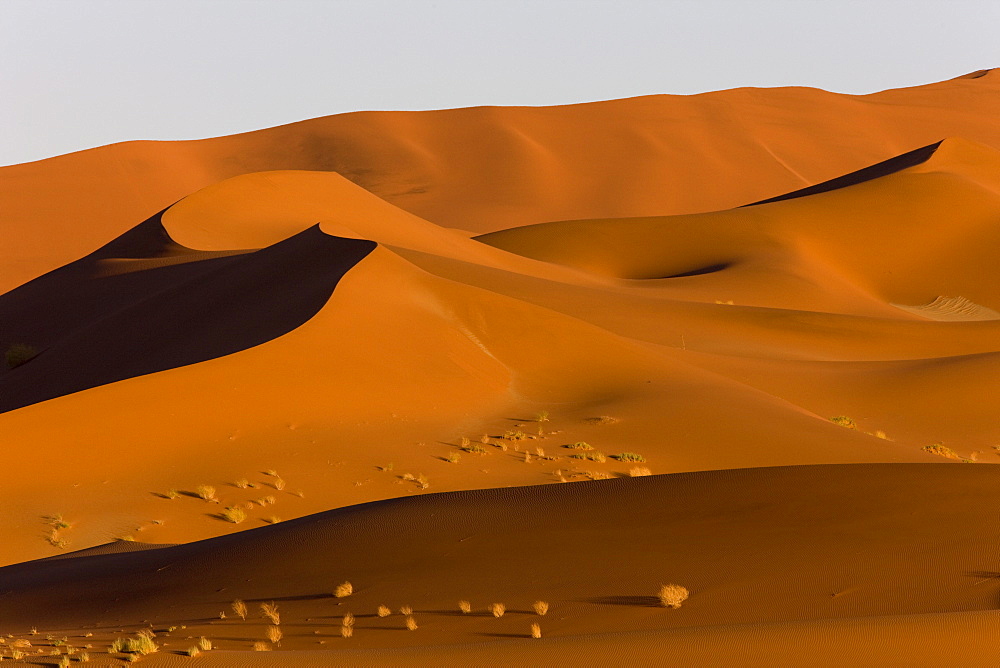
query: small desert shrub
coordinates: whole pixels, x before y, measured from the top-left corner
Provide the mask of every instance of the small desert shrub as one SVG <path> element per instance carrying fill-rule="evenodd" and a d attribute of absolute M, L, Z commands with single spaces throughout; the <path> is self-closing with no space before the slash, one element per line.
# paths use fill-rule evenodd
<path fill-rule="evenodd" d="M 269 469 L 263 472 L 265 473 L 263 474 L 273 477 L 280 477 L 277 471 L 273 469 Z"/>
<path fill-rule="evenodd" d="M 479 444 L 471 444 L 461 447 L 465 452 L 484 455 L 488 453 L 488 450 Z"/>
<path fill-rule="evenodd" d="M 84 651 L 79 653 L 75 657 L 77 661 L 81 663 L 85 663 L 90 661 L 90 656 L 88 652 Z"/>
<path fill-rule="evenodd" d="M 631 467 L 628 472 L 630 477 L 651 476 L 651 470 L 646 467 Z"/>
<path fill-rule="evenodd" d="M 417 630 L 418 626 L 415 620 L 412 616 L 407 616 L 405 622 L 406 628 L 411 631 Z"/>
<path fill-rule="evenodd" d="M 202 651 L 196 646 L 190 646 L 186 652 L 187 656 L 192 657 L 197 657 Z"/>
<path fill-rule="evenodd" d="M 215 487 L 207 485 L 200 485 L 195 489 L 199 497 L 207 501 L 217 501 L 216 496 L 216 491 Z"/>
<path fill-rule="evenodd" d="M 445 458 L 449 463 L 458 464 L 461 459 L 460 453 L 456 452 L 452 452 Z"/>
<path fill-rule="evenodd" d="M 71 528 L 71 524 L 65 520 L 61 514 L 46 515 L 42 518 L 46 524 L 56 530 L 63 530 Z"/>
<path fill-rule="evenodd" d="M 830 417 L 831 422 L 846 428 L 855 430 L 858 428 L 856 422 L 852 418 L 845 416 L 836 416 L 831 418 Z"/>
<path fill-rule="evenodd" d="M 462 448 L 469 446 L 471 442 L 469 438 L 464 436 L 460 438 L 460 442 L 459 443 Z"/>
<path fill-rule="evenodd" d="M 355 618 L 352 613 L 348 612 L 343 616 L 342 621 L 342 626 L 353 626 L 355 622 Z"/>
<path fill-rule="evenodd" d="M 531 626 L 531 638 L 542 638 L 540 625 L 537 623 L 533 623 Z"/>
<path fill-rule="evenodd" d="M 232 608 L 235 613 L 242 619 L 246 620 L 247 610 L 247 606 L 241 599 L 237 599 L 232 602 Z"/>
<path fill-rule="evenodd" d="M 269 603 L 263 603 L 260 605 L 260 609 L 263 616 L 275 625 L 280 625 L 280 614 L 277 605 L 273 602 Z"/>
<path fill-rule="evenodd" d="M 630 452 L 626 452 L 616 455 L 614 458 L 620 461 L 625 462 L 633 462 L 642 463 L 646 461 L 644 457 L 638 453 Z"/>
<path fill-rule="evenodd" d="M 502 617 L 505 613 L 506 609 L 504 603 L 494 603 L 490 605 L 490 610 L 494 616 L 494 617 L 498 618 Z"/>
<path fill-rule="evenodd" d="M 928 453 L 951 459 L 961 459 L 956 452 L 950 448 L 940 443 L 923 446 L 922 450 Z"/>
<path fill-rule="evenodd" d="M 60 659 L 57 665 L 61 668 L 68 668 L 70 665 L 70 660 L 69 656 L 63 655 Z"/>
<path fill-rule="evenodd" d="M 543 448 L 542 447 L 538 447 L 536 446 L 535 450 L 537 458 L 544 459 L 545 457 L 545 452 Z"/>
<path fill-rule="evenodd" d="M 688 598 L 689 594 L 688 590 L 682 586 L 674 584 L 662 585 L 659 592 L 658 597 L 662 606 L 676 609 L 680 607 L 683 602 Z"/>
<path fill-rule="evenodd" d="M 267 639 L 274 645 L 280 646 L 280 641 L 283 636 L 283 634 L 279 626 L 272 625 L 267 627 L 266 632 Z"/>
<path fill-rule="evenodd" d="M 380 605 L 377 611 L 377 615 L 380 617 L 385 617 L 391 615 L 391 610 L 388 606 Z"/>
<path fill-rule="evenodd" d="M 467 614 L 471 613 L 471 605 L 469 601 L 465 600 L 458 601 L 458 606 L 461 612 Z"/>
<path fill-rule="evenodd" d="M 522 441 L 527 439 L 527 435 L 523 431 L 517 430 L 509 430 L 504 433 L 503 437 L 505 440 L 516 441 Z"/>
<path fill-rule="evenodd" d="M 586 423 L 594 425 L 608 425 L 617 423 L 620 419 L 610 416 L 599 416 L 597 417 L 587 418 L 585 421 Z"/>
<path fill-rule="evenodd" d="M 540 616 L 544 616 L 547 612 L 549 608 L 549 604 L 547 602 L 538 600 L 533 604 L 533 608 L 536 614 Z"/>
<path fill-rule="evenodd" d="M 211 640 L 203 636 L 198 639 L 198 646 L 200 650 L 205 651 L 209 651 L 213 649 L 213 644 Z"/>
<path fill-rule="evenodd" d="M 22 365 L 38 355 L 38 349 L 26 344 L 15 343 L 8 347 L 5 353 L 5 360 L 8 368 L 12 369 Z"/>
<path fill-rule="evenodd" d="M 874 436 L 880 439 L 887 440 L 888 440 L 888 437 L 885 431 L 881 430 L 877 430 L 874 432 Z"/>
<path fill-rule="evenodd" d="M 246 478 L 241 478 L 234 482 L 235 486 L 239 488 L 244 489 L 249 487 L 250 483 Z"/>
<path fill-rule="evenodd" d="M 176 489 L 171 489 L 166 493 L 167 498 L 172 500 L 178 498 L 179 498 L 180 494 L 178 490 Z"/>
<path fill-rule="evenodd" d="M 286 483 L 282 478 L 277 478 L 272 481 L 272 486 L 273 485 L 275 489 L 279 491 L 284 490 Z"/>
<path fill-rule="evenodd" d="M 337 598 L 341 598 L 349 596 L 353 594 L 353 586 L 349 581 L 341 584 L 336 587 L 334 593 Z"/>
<path fill-rule="evenodd" d="M 536 414 L 536 422 L 549 422 L 549 411 L 541 411 Z"/>
<path fill-rule="evenodd" d="M 422 473 L 417 476 L 416 480 L 417 484 L 420 489 L 427 489 L 429 486 L 429 482 L 427 478 Z"/>
<path fill-rule="evenodd" d="M 351 626 L 342 625 L 340 629 L 340 633 L 343 638 L 348 638 L 352 637 L 353 633 L 353 627 Z"/>
<path fill-rule="evenodd" d="M 577 443 L 565 445 L 563 447 L 576 450 L 589 451 L 595 449 L 591 445 L 585 442 L 577 442 Z"/>
<path fill-rule="evenodd" d="M 160 649 L 153 639 L 153 634 L 145 630 L 139 632 L 136 636 L 129 638 L 119 638 L 113 641 L 110 652 L 115 653 L 127 653 L 135 655 L 148 655 L 156 652 Z"/>
<path fill-rule="evenodd" d="M 606 457 L 602 452 L 593 451 L 595 452 L 576 453 L 570 456 L 570 458 L 597 462 L 602 463 L 606 462 Z"/>
<path fill-rule="evenodd" d="M 413 614 L 413 610 L 412 606 L 406 605 L 400 607 L 400 614 L 408 616 Z"/>
<path fill-rule="evenodd" d="M 11 649 L 11 658 L 16 661 L 21 659 L 25 657 L 25 652 L 17 649 Z"/>
<path fill-rule="evenodd" d="M 272 649 L 268 643 L 262 641 L 258 641 L 253 643 L 252 647 L 253 651 L 269 651 Z"/>
<path fill-rule="evenodd" d="M 236 506 L 232 506 L 226 508 L 220 515 L 227 521 L 233 523 L 240 523 L 246 520 L 246 512 L 243 507 Z"/>

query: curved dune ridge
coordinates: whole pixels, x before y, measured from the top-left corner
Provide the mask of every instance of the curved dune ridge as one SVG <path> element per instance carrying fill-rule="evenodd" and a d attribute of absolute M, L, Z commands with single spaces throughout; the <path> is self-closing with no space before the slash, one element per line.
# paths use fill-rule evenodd
<path fill-rule="evenodd" d="M 94 250 L 146 218 L 192 192 L 236 175 L 275 170 L 334 171 L 400 208 L 438 224 L 481 233 L 552 220 L 670 215 L 730 208 L 806 187 L 955 135 L 1000 149 L 1000 132 L 993 120 L 1000 111 L 998 69 L 978 76 L 860 96 L 837 94 L 811 88 L 737 89 L 690 96 L 659 95 L 558 107 L 487 107 L 425 112 L 364 112 L 332 116 L 229 137 L 183 142 L 128 142 L 0 169 L 0 205 L 7 233 L 19 243 L 0 254 L 0 289 L 7 290 Z"/>
<path fill-rule="evenodd" d="M 349 114 L 207 141 L 121 144 L 0 170 L 0 216 L 14 240 L 0 255 L 0 342 L 9 363 L 0 370 L 0 427 L 9 474 L 0 489 L 0 633 L 31 641 L 33 656 L 50 656 L 62 635 L 101 658 L 111 638 L 152 625 L 165 648 L 150 660 L 171 665 L 202 634 L 219 646 L 200 659 L 214 664 L 458 665 L 500 661 L 606 663 L 624 642 L 635 663 L 795 665 L 803 647 L 826 647 L 822 665 L 864 664 L 845 649 L 864 645 L 873 665 L 902 656 L 904 665 L 941 665 L 928 637 L 963 643 L 986 666 L 996 653 L 974 632 L 996 621 L 989 508 L 997 502 L 991 464 L 1000 462 L 1000 431 L 992 399 L 1000 389 L 1000 137 L 995 131 L 997 74 L 990 72 L 923 87 L 853 97 L 806 89 L 742 89 L 689 97 L 662 96 L 562 107 Z M 248 652 L 268 632 L 258 606 L 273 600 L 283 609 L 284 640 L 260 654 Z M 676 611 L 655 605 L 656 588 L 670 580 L 686 586 L 692 598 Z M 340 636 L 343 613 L 356 615 L 355 635 Z M 413 605 L 418 629 L 406 631 L 403 605 Z M 331 596 L 343 579 L 356 585 L 351 597 Z M 247 621 L 229 606 L 238 597 L 250 607 Z M 535 599 L 552 604 L 549 616 L 531 611 Z M 485 611 L 495 601 L 509 606 L 503 618 Z"/>
<path fill-rule="evenodd" d="M 26 636 L 32 624 L 78 639 L 85 627 L 97 654 L 124 628 L 151 623 L 165 652 L 185 651 L 192 637 L 206 636 L 221 650 L 243 649 L 267 633 L 259 603 L 276 603 L 284 631 L 282 650 L 314 650 L 297 658 L 303 665 L 390 665 L 414 655 L 418 664 L 494 661 L 513 652 L 525 662 L 551 655 L 553 646 L 536 655 L 528 643 L 533 622 L 562 650 L 561 661 L 611 659 L 631 650 L 634 660 L 663 661 L 680 656 L 693 664 L 717 664 L 717 657 L 747 658 L 746 642 L 763 634 L 774 655 L 789 658 L 819 636 L 859 634 L 848 621 L 872 617 L 880 640 L 852 662 L 861 665 L 926 665 L 945 650 L 925 653 L 921 636 L 942 626 L 978 666 L 1000 656 L 980 630 L 984 613 L 995 619 L 1000 574 L 995 573 L 997 473 L 993 468 L 914 465 L 840 465 L 751 469 L 443 494 L 354 506 L 213 540 L 116 554 L 85 554 L 0 569 L 6 592 L 0 603 L 15 636 Z M 690 596 L 677 610 L 662 607 L 656 594 L 663 583 L 683 584 Z M 854 650 L 840 646 L 820 665 L 842 665 Z M 353 636 L 340 638 L 341 619 L 354 615 Z M 408 632 L 400 608 L 409 606 L 418 629 Z M 236 598 L 248 604 L 246 620 L 236 615 L 230 605 Z M 333 590 L 344 581 L 352 583 L 352 594 L 338 598 Z M 507 613 L 497 619 L 488 606 L 504 602 Z M 544 616 L 532 608 L 539 599 L 550 605 Z M 468 600 L 471 612 L 462 614 L 458 601 Z M 388 648 L 421 648 L 415 655 Z M 393 614 L 378 617 L 380 604 Z M 762 655 L 750 665 L 767 665 Z"/>

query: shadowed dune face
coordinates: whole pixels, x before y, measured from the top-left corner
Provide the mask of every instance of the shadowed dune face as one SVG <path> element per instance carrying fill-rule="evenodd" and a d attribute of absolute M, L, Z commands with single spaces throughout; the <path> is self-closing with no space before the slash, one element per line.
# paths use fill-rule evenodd
<path fill-rule="evenodd" d="M 315 315 L 327 300 L 341 277 L 376 247 L 371 241 L 333 238 L 314 227 L 264 249 L 233 254 L 192 251 L 178 246 L 168 238 L 157 215 L 97 252 L 0 297 L 0 341 L 7 345 L 28 340 L 40 351 L 37 357 L 0 375 L 0 410 L 10 410 L 70 393 L 134 377 L 196 363 L 250 348 L 285 334 Z"/>

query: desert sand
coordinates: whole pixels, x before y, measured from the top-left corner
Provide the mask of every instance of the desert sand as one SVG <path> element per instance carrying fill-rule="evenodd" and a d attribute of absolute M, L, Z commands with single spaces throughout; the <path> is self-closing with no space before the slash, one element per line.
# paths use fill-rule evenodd
<path fill-rule="evenodd" d="M 204 665 L 802 665 L 996 666 L 1000 656 L 990 633 L 1000 619 L 999 533 L 1000 429 L 994 402 L 1000 388 L 1000 72 L 989 70 L 926 86 L 852 97 L 808 88 L 730 90 L 691 96 L 655 96 L 558 107 L 353 113 L 210 140 L 117 144 L 0 170 L 0 221 L 10 242 L 0 249 L 0 344 L 9 357 L 0 374 L 0 425 L 8 473 L 0 490 L 0 654 L 50 666 L 86 655 L 95 665 L 117 665 L 130 656 L 155 665 L 186 665 L 195 646 Z M 657 592 L 672 583 L 688 593 L 677 609 L 661 603 Z"/>

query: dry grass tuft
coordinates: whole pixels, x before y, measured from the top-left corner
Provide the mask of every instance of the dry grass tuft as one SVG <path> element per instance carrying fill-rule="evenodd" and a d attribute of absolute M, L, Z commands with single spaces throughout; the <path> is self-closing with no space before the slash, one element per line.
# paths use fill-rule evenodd
<path fill-rule="evenodd" d="M 873 435 L 877 438 L 885 440 L 889 440 L 887 435 L 885 431 L 881 430 L 876 430 Z"/>
<path fill-rule="evenodd" d="M 187 649 L 186 654 L 189 657 L 197 657 L 202 651 L 196 646 L 192 646 Z"/>
<path fill-rule="evenodd" d="M 234 485 L 238 488 L 244 489 L 249 487 L 250 483 L 248 479 L 242 478 L 235 481 Z"/>
<path fill-rule="evenodd" d="M 494 603 L 490 605 L 490 610 L 494 616 L 494 617 L 499 618 L 505 614 L 506 608 L 503 603 Z"/>
<path fill-rule="evenodd" d="M 635 477 L 648 476 L 652 475 L 651 470 L 646 467 L 633 467 L 629 469 L 628 473 L 630 477 Z"/>
<path fill-rule="evenodd" d="M 531 637 L 536 639 L 542 637 L 540 625 L 537 623 L 533 623 L 531 626 Z"/>
<path fill-rule="evenodd" d="M 446 461 L 450 463 L 457 464 L 461 459 L 461 454 L 457 452 L 452 452 L 446 457 Z"/>
<path fill-rule="evenodd" d="M 273 487 L 277 490 L 280 491 L 285 489 L 286 483 L 283 479 L 279 478 L 275 478 L 272 482 Z"/>
<path fill-rule="evenodd" d="M 230 506 L 220 513 L 221 517 L 226 521 L 233 523 L 240 523 L 246 520 L 247 516 L 245 509 L 239 506 Z"/>
<path fill-rule="evenodd" d="M 334 595 L 338 598 L 343 598 L 352 595 L 354 590 L 352 585 L 348 580 L 335 588 Z"/>
<path fill-rule="evenodd" d="M 830 418 L 831 422 L 846 428 L 854 430 L 858 429 L 857 423 L 850 417 L 841 415 Z"/>
<path fill-rule="evenodd" d="M 405 622 L 406 628 L 411 631 L 417 630 L 418 626 L 415 620 L 412 616 L 407 616 Z"/>
<path fill-rule="evenodd" d="M 563 446 L 565 448 L 573 449 L 578 450 L 585 451 L 589 451 L 595 449 L 591 445 L 585 442 L 576 442 L 576 443 Z"/>
<path fill-rule="evenodd" d="M 211 502 L 218 502 L 216 495 L 216 488 L 209 485 L 199 485 L 196 489 L 197 495 L 204 500 Z"/>
<path fill-rule="evenodd" d="M 504 433 L 503 438 L 510 441 L 522 441 L 528 438 L 526 434 L 522 431 L 518 430 L 509 430 Z"/>
<path fill-rule="evenodd" d="M 928 453 L 955 460 L 961 459 L 955 451 L 948 447 L 940 443 L 924 446 L 923 446 L 922 450 Z"/>
<path fill-rule="evenodd" d="M 644 457 L 638 453 L 630 452 L 625 452 L 618 454 L 613 457 L 619 461 L 626 462 L 631 462 L 642 463 L 646 461 Z"/>
<path fill-rule="evenodd" d="M 407 616 L 412 615 L 413 611 L 413 610 L 412 606 L 406 605 L 400 607 L 400 614 Z"/>
<path fill-rule="evenodd" d="M 280 646 L 280 641 L 283 637 L 283 633 L 279 626 L 273 625 L 267 627 L 266 631 L 266 635 L 269 642 L 276 646 Z"/>
<path fill-rule="evenodd" d="M 476 454 L 484 455 L 488 453 L 488 450 L 480 444 L 471 444 L 462 446 L 462 450 L 469 453 Z"/>
<path fill-rule="evenodd" d="M 599 416 L 585 419 L 584 422 L 594 425 L 608 425 L 618 423 L 620 420 L 617 418 L 610 416 Z"/>
<path fill-rule="evenodd" d="M 391 615 L 391 610 L 388 606 L 380 605 L 377 611 L 377 615 L 380 617 L 385 617 Z"/>
<path fill-rule="evenodd" d="M 536 414 L 536 421 L 541 423 L 542 422 L 548 422 L 550 418 L 548 411 L 541 411 Z"/>
<path fill-rule="evenodd" d="M 203 636 L 201 636 L 198 641 L 198 646 L 200 650 L 205 651 L 209 651 L 213 649 L 213 644 L 211 640 Z"/>
<path fill-rule="evenodd" d="M 538 600 L 533 603 L 533 609 L 538 616 L 544 616 L 547 612 L 549 608 L 549 604 L 547 602 Z"/>
<path fill-rule="evenodd" d="M 353 633 L 353 626 L 348 626 L 342 625 L 340 629 L 340 633 L 342 638 L 348 638 L 352 637 Z"/>
<path fill-rule="evenodd" d="M 277 605 L 273 602 L 269 603 L 260 603 L 260 609 L 263 617 L 269 620 L 273 625 L 280 625 L 280 614 Z"/>
<path fill-rule="evenodd" d="M 468 615 L 471 611 L 471 605 L 469 601 L 465 600 L 461 600 L 458 602 L 458 606 L 461 612 Z"/>
<path fill-rule="evenodd" d="M 252 647 L 253 651 L 271 651 L 271 646 L 267 643 L 262 641 L 258 641 L 253 643 Z"/>
<path fill-rule="evenodd" d="M 685 587 L 674 584 L 662 585 L 658 594 L 658 597 L 662 606 L 675 609 L 679 608 L 684 601 L 689 597 L 689 592 Z"/>
<path fill-rule="evenodd" d="M 347 627 L 353 626 L 355 622 L 355 616 L 349 612 L 344 615 L 342 619 L 342 625 Z"/>
<path fill-rule="evenodd" d="M 247 606 L 241 599 L 237 599 L 232 602 L 231 606 L 234 613 L 238 615 L 241 619 L 245 620 L 247 613 Z"/>

